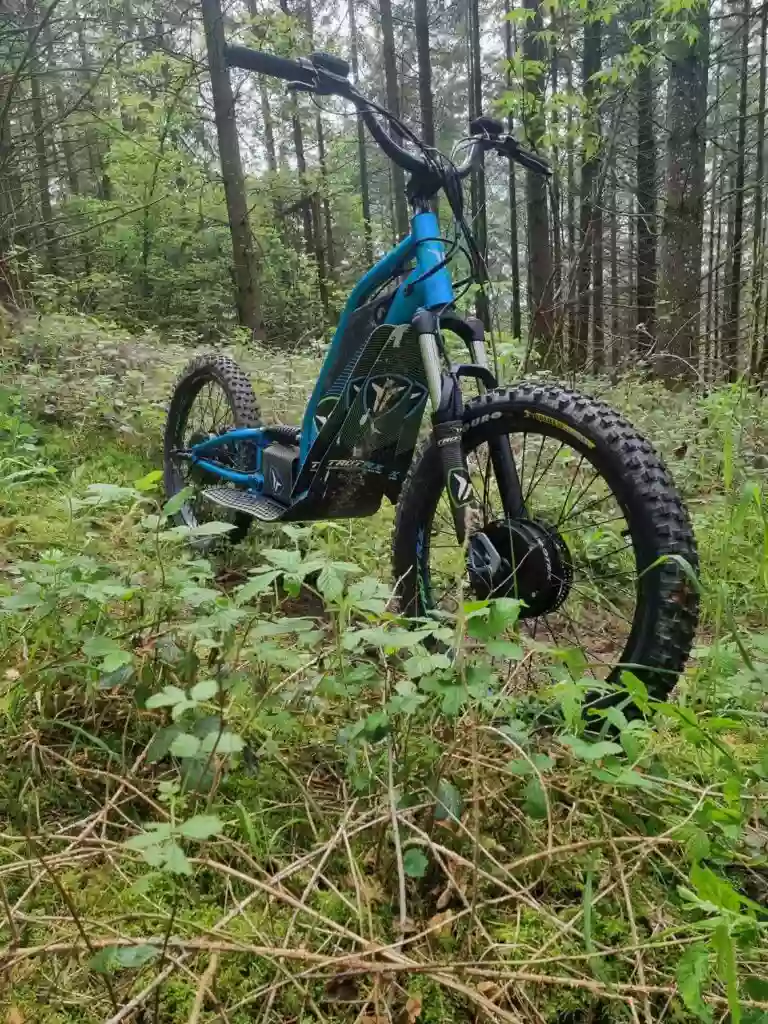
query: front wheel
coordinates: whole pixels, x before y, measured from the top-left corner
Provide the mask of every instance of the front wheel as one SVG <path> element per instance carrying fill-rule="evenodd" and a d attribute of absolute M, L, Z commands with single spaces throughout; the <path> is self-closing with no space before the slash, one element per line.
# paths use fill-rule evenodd
<path fill-rule="evenodd" d="M 491 392 L 469 403 L 465 411 L 464 447 L 479 505 L 475 525 L 491 540 L 502 561 L 490 577 L 467 572 L 466 562 L 457 556 L 457 544 L 438 452 L 432 440 L 421 449 L 403 486 L 395 524 L 393 562 L 403 612 L 423 616 L 437 610 L 456 611 L 459 600 L 506 596 L 521 599 L 521 629 L 527 649 L 523 662 L 527 685 L 537 686 L 550 677 L 546 666 L 554 651 L 580 651 L 569 663 L 583 675 L 605 683 L 617 683 L 624 668 L 642 679 L 653 697 L 664 700 L 674 685 L 690 652 L 698 617 L 697 589 L 691 577 L 698 569 L 697 551 L 688 515 L 664 465 L 648 441 L 608 405 L 555 385 L 523 384 Z M 488 441 L 508 436 L 516 464 L 526 511 L 522 518 L 506 516 L 492 467 Z"/>

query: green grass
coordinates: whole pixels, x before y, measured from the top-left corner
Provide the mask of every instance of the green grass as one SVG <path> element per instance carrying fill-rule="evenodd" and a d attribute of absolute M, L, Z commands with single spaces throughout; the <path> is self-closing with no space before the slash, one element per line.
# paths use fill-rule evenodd
<path fill-rule="evenodd" d="M 145 478 L 159 466 L 163 407 L 174 377 L 192 353 L 148 337 L 136 339 L 95 321 L 60 316 L 31 321 L 0 353 L 0 468 L 5 475 L 0 512 L 0 727 L 2 737 L 0 883 L 4 984 L 0 1005 L 7 1021 L 102 1023 L 164 972 L 165 981 L 141 1001 L 141 1023 L 156 1022 L 202 1021 L 467 1022 L 479 1019 L 560 1022 L 729 1020 L 768 1022 L 767 861 L 768 729 L 768 531 L 765 490 L 766 400 L 733 386 L 703 397 L 668 393 L 653 383 L 593 384 L 660 446 L 691 506 L 702 556 L 703 618 L 696 654 L 672 701 L 600 737 L 584 734 L 572 708 L 580 693 L 566 680 L 535 697 L 502 694 L 482 650 L 468 656 L 477 676 L 432 668 L 424 678 L 409 657 L 432 657 L 423 647 L 393 650 L 357 630 L 396 626 L 386 608 L 391 509 L 363 522 L 253 531 L 243 546 L 209 559 L 163 534 L 161 496 Z M 281 358 L 236 349 L 271 417 L 295 421 L 316 367 L 312 358 Z M 242 601 L 237 592 L 269 558 L 270 547 L 307 561 L 357 563 L 359 573 L 306 579 L 311 588 L 265 586 L 263 594 Z M 150 823 L 163 825 L 165 839 L 137 846 Z M 94 496 L 93 483 L 131 489 Z M 205 749 L 223 735 L 226 748 Z"/>

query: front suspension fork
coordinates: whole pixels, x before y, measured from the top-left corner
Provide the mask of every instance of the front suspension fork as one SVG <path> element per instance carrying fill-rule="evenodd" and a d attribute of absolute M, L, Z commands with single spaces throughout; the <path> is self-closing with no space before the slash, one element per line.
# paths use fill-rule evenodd
<path fill-rule="evenodd" d="M 475 364 L 456 367 L 445 373 L 437 339 L 438 319 L 435 314 L 420 309 L 414 318 L 414 325 L 417 331 L 432 408 L 433 432 L 440 457 L 446 489 L 448 493 L 457 540 L 463 546 L 466 541 L 482 531 L 483 523 L 462 444 L 464 421 L 464 404 L 460 384 L 460 376 L 474 376 L 484 385 L 495 381 L 487 365 L 482 337 L 482 327 L 477 320 L 472 325 L 474 337 L 472 349 Z M 505 516 L 518 519 L 525 514 L 522 492 L 513 454 L 507 436 L 489 441 L 490 458 L 502 498 Z"/>
<path fill-rule="evenodd" d="M 505 518 L 512 519 L 525 518 L 527 514 L 521 483 L 508 435 L 504 434 L 487 441 L 492 466 L 502 501 Z M 471 350 L 473 360 L 476 365 L 489 370 L 484 340 L 483 322 L 476 318 L 468 318 L 468 323 L 472 331 Z M 477 382 L 482 394 L 487 389 L 483 380 L 480 376 Z"/>

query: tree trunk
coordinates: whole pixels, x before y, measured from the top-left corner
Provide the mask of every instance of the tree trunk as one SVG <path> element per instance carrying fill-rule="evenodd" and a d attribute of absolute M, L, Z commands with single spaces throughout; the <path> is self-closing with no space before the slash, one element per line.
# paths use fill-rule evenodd
<path fill-rule="evenodd" d="M 666 318 L 664 351 L 668 354 L 657 363 L 658 372 L 666 379 L 695 378 L 698 356 L 702 246 L 705 179 L 705 147 L 709 38 L 709 8 L 699 10 L 695 23 L 699 36 L 689 44 L 679 41 L 678 46 L 683 52 L 672 56 L 667 90 L 666 205 L 662 233 L 661 265 Z"/>
<path fill-rule="evenodd" d="M 532 335 L 545 342 L 544 349 L 552 342 L 553 332 L 551 283 L 552 263 L 547 198 L 547 186 L 544 178 L 528 170 L 526 177 L 526 195 L 528 242 L 528 285 Z M 544 139 L 546 128 L 543 106 L 545 75 L 543 71 L 534 77 L 526 77 L 524 81 L 525 98 L 532 111 L 525 124 L 526 142 L 534 149 L 538 149 Z M 526 23 L 523 46 L 523 56 L 526 61 L 537 62 L 544 69 L 545 53 L 540 34 L 543 28 L 540 8 L 537 0 L 524 0 L 524 8 L 532 14 Z"/>
<path fill-rule="evenodd" d="M 47 65 L 52 77 L 52 83 L 51 88 L 56 112 L 61 143 L 61 151 L 70 195 L 78 195 L 80 190 L 78 175 L 69 127 L 66 123 L 67 113 L 65 99 L 58 76 L 50 25 L 47 21 L 42 33 L 46 49 Z"/>
<path fill-rule="evenodd" d="M 400 117 L 400 103 L 391 0 L 380 0 L 380 11 L 383 42 L 383 58 L 386 86 L 387 109 L 396 116 Z M 405 181 L 403 169 L 392 161 L 391 171 L 394 195 L 395 223 L 395 233 L 400 239 L 409 233 L 409 219 L 405 191 Z M 395 132 L 394 137 L 396 141 L 401 142 L 401 137 Z"/>
<path fill-rule="evenodd" d="M 469 0 L 468 9 L 469 103 L 469 122 L 482 115 L 482 85 L 480 29 L 478 0 Z M 471 184 L 471 199 L 472 221 L 475 237 L 480 258 L 479 279 L 483 286 L 487 281 L 487 226 L 486 195 L 484 165 L 472 171 Z M 490 315 L 486 290 L 480 290 L 476 297 L 476 316 L 485 324 L 486 328 L 490 327 Z"/>
<path fill-rule="evenodd" d="M 720 170 L 720 151 L 712 146 L 712 166 L 709 191 L 709 211 L 707 233 L 708 240 L 707 253 L 707 281 L 705 307 L 705 330 L 704 334 L 705 352 L 705 375 L 707 380 L 714 380 L 716 373 L 715 335 L 717 328 L 717 305 L 718 299 L 716 291 L 717 268 L 716 261 L 716 213 L 719 202 L 719 193 L 718 186 Z M 720 65 L 718 61 L 714 83 L 713 118 L 711 130 L 713 139 L 718 137 L 720 122 Z"/>
<path fill-rule="evenodd" d="M 562 211 L 560 187 L 558 134 L 559 130 L 559 114 L 556 106 L 553 106 L 551 116 L 552 160 L 553 172 L 551 195 L 552 209 L 553 267 L 553 308 L 554 336 L 549 359 L 545 361 L 547 365 L 557 372 L 567 366 L 563 342 L 564 336 L 564 306 L 562 298 L 562 242 L 561 223 Z M 557 51 L 553 49 L 551 65 L 551 83 L 552 95 L 556 96 L 559 91 L 559 59 Z M 551 29 L 557 39 L 558 21 L 556 15 L 552 13 Z"/>
<path fill-rule="evenodd" d="M 730 377 L 731 361 L 730 343 L 732 334 L 730 300 L 733 277 L 735 210 L 736 203 L 735 190 L 735 174 L 732 169 L 727 180 L 726 226 L 724 275 L 725 285 L 725 293 L 722 305 L 722 319 L 720 359 L 725 372 L 726 379 Z"/>
<path fill-rule="evenodd" d="M 593 264 L 592 273 L 593 277 L 592 298 L 593 344 L 592 361 L 594 372 L 601 373 L 605 365 L 604 308 L 603 310 L 604 296 L 604 241 L 603 234 L 604 228 L 603 219 L 602 196 L 596 193 L 593 205 L 593 228 L 592 232 L 593 244 Z"/>
<path fill-rule="evenodd" d="M 583 136 L 580 199 L 580 245 L 577 282 L 579 316 L 578 321 L 578 332 L 572 352 L 572 370 L 577 371 L 583 370 L 588 362 L 590 316 L 590 300 L 594 297 L 590 289 L 597 225 L 597 192 L 599 165 L 599 151 L 595 140 L 599 133 L 599 116 L 595 110 L 595 85 L 593 77 L 600 70 L 601 50 L 601 23 L 594 13 L 594 0 L 589 0 L 585 27 L 582 72 L 583 89 L 587 107 L 582 128 Z"/>
<path fill-rule="evenodd" d="M 750 17 L 750 0 L 744 0 L 742 15 L 739 90 L 737 158 L 735 180 L 732 275 L 730 280 L 729 313 L 727 344 L 728 379 L 733 382 L 738 378 L 740 359 L 739 347 L 740 341 L 741 298 L 744 232 L 743 228 L 748 86 L 748 52 Z"/>
<path fill-rule="evenodd" d="M 568 313 L 568 338 L 564 353 L 566 359 L 570 364 L 578 330 L 577 304 L 573 301 L 576 282 L 576 210 L 575 206 L 576 188 L 575 168 L 573 104 L 569 103 L 567 111 L 566 130 L 567 198 L 567 208 L 568 282 L 567 293 L 564 299 Z M 569 51 L 566 67 L 566 81 L 568 94 L 573 95 L 573 59 L 571 51 L 570 33 L 567 41 Z"/>
<path fill-rule="evenodd" d="M 653 74 L 650 60 L 651 30 L 648 24 L 638 33 L 637 42 L 648 54 L 648 60 L 639 70 L 636 82 L 637 106 L 637 139 L 636 162 L 637 197 L 637 272 L 636 343 L 639 356 L 653 348 L 656 335 L 656 240 L 657 234 L 656 211 L 656 143 L 654 135 L 654 93 Z M 651 16 L 647 9 L 642 12 L 645 19 Z"/>
<path fill-rule="evenodd" d="M 26 228 L 27 218 L 24 208 L 24 199 L 17 161 L 17 152 L 14 142 L 11 123 L 11 114 L 6 105 L 10 103 L 9 93 L 11 84 L 11 75 L 0 75 L 0 258 L 16 243 L 26 247 L 30 241 Z M 0 274 L 0 289 L 4 291 L 12 285 Z"/>
<path fill-rule="evenodd" d="M 229 76 L 224 59 L 224 33 L 220 0 L 202 0 L 202 9 L 223 182 L 232 242 L 237 311 L 240 323 L 249 328 L 257 338 L 262 335 L 262 324 L 257 285 L 257 265 L 249 222 L 244 178 L 235 119 L 234 100 Z"/>
<path fill-rule="evenodd" d="M 333 226 L 329 195 L 328 175 L 327 171 L 324 130 L 321 113 L 318 108 L 316 115 L 316 131 L 318 150 L 318 159 L 322 188 L 322 195 L 321 199 L 322 207 L 323 231 L 315 230 L 315 241 L 319 253 L 323 246 L 320 240 L 324 236 L 324 265 L 332 275 L 335 265 L 333 241 Z M 307 0 L 306 7 L 306 17 L 309 47 L 310 51 L 314 51 L 314 31 L 312 11 L 312 0 Z M 316 220 L 320 219 L 319 209 L 315 214 Z"/>
<path fill-rule="evenodd" d="M 434 109 L 433 105 L 428 11 L 427 0 L 414 0 L 415 30 L 418 64 L 418 80 L 421 123 L 421 136 L 426 146 L 435 147 Z"/>
<path fill-rule="evenodd" d="M 93 125 L 90 120 L 86 126 L 84 133 L 91 171 L 95 184 L 96 193 L 99 198 L 106 201 L 111 200 L 111 183 L 104 162 L 99 138 L 93 129 Z M 78 47 L 82 70 L 81 75 L 87 97 L 82 103 L 83 109 L 95 115 L 95 104 L 92 93 L 93 82 L 85 32 L 85 21 L 81 18 L 78 22 L 77 33 Z M 89 257 L 86 251 L 85 257 L 88 264 Z"/>
<path fill-rule="evenodd" d="M 722 231 L 724 207 L 723 199 L 725 192 L 725 160 L 722 155 L 719 161 L 718 182 L 717 223 L 715 245 L 715 258 L 714 303 L 713 324 L 712 359 L 715 370 L 716 379 L 720 377 L 721 369 L 720 363 L 722 326 L 721 321 L 721 283 L 723 278 L 722 255 Z"/>
<path fill-rule="evenodd" d="M 513 337 L 520 339 L 522 334 L 521 315 L 517 201 L 515 163 L 511 159 L 508 163 L 508 182 L 510 241 L 510 257 L 512 284 L 511 311 L 511 325 Z M 511 62 L 516 48 L 516 38 L 513 46 L 513 28 L 510 18 L 510 0 L 505 0 L 505 55 L 507 62 L 506 80 L 507 88 L 511 90 L 512 84 Z M 513 118 L 510 114 L 508 121 L 510 134 L 514 129 Z"/>
<path fill-rule="evenodd" d="M 707 366 L 706 378 L 711 381 L 716 373 L 715 360 L 715 338 L 717 319 L 716 307 L 717 303 L 717 297 L 715 289 L 717 271 L 715 262 L 716 256 L 715 215 L 719 201 L 718 189 L 719 163 L 719 155 L 717 150 L 713 150 L 710 192 L 710 202 L 708 228 L 708 246 L 707 283 L 705 309 L 705 344 L 707 349 L 706 358 Z"/>
<path fill-rule="evenodd" d="M 636 229 L 637 222 L 636 213 L 636 197 L 630 193 L 628 200 L 628 291 L 627 304 L 628 316 L 626 326 L 626 333 L 628 337 L 634 333 L 635 327 L 633 313 L 636 302 Z M 631 343 L 624 345 L 624 355 L 629 356 L 632 350 Z"/>
<path fill-rule="evenodd" d="M 366 145 L 365 126 L 362 117 L 359 112 L 356 117 L 357 125 L 357 134 L 359 173 L 366 263 L 370 266 L 373 262 L 372 231 Z M 348 0 L 348 9 L 352 75 L 354 84 L 359 85 L 359 66 L 355 6 L 356 0 Z"/>
<path fill-rule="evenodd" d="M 269 94 L 264 76 L 259 76 L 260 105 L 264 127 L 264 139 L 268 170 L 273 173 L 277 171 L 277 159 L 274 134 L 274 125 L 270 103 Z"/>
<path fill-rule="evenodd" d="M 763 181 L 765 162 L 766 79 L 766 54 L 768 38 L 768 3 L 762 6 L 760 34 L 761 41 L 758 98 L 757 129 L 756 133 L 757 141 L 753 225 L 752 292 L 753 322 L 752 320 L 750 370 L 752 375 L 756 374 L 760 349 L 760 333 L 762 290 L 763 290 L 765 254 L 762 243 L 763 223 Z M 768 360 L 768 349 L 763 358 Z"/>
<path fill-rule="evenodd" d="M 293 140 L 300 185 L 300 201 L 299 205 L 301 210 L 305 248 L 307 255 L 311 258 L 315 258 L 314 224 L 313 219 L 312 202 L 307 185 L 306 176 L 307 167 L 304 148 L 303 131 L 299 116 L 296 95 L 291 93 L 290 104 Z M 280 7 L 285 16 L 290 16 L 287 0 L 280 0 Z M 318 266 L 318 282 L 322 294 L 324 288 L 324 276 Z"/>
<path fill-rule="evenodd" d="M 617 186 L 616 178 L 614 173 L 611 192 L 610 223 L 610 275 L 611 329 L 611 343 L 610 347 L 612 355 L 611 365 L 616 365 L 618 361 L 617 356 L 620 350 L 619 287 L 618 248 L 618 219 Z"/>
<path fill-rule="evenodd" d="M 28 44 L 30 51 L 30 73 L 29 77 L 32 119 L 36 162 L 38 192 L 46 255 L 46 271 L 51 274 L 56 274 L 58 269 L 58 244 L 53 224 L 49 171 L 48 147 L 46 141 L 41 82 L 41 68 L 37 53 L 37 36 L 35 24 L 30 24 L 28 31 Z M 35 19 L 36 13 L 31 3 L 28 8 L 28 16 L 31 22 Z"/>
<path fill-rule="evenodd" d="M 270 172 L 275 173 L 278 166 L 274 132 L 274 122 L 271 110 L 269 94 L 266 82 L 266 76 L 257 76 L 259 87 L 259 99 L 264 129 L 264 141 L 268 168 Z M 258 16 L 258 11 L 256 0 L 247 0 L 248 13 L 255 22 Z"/>

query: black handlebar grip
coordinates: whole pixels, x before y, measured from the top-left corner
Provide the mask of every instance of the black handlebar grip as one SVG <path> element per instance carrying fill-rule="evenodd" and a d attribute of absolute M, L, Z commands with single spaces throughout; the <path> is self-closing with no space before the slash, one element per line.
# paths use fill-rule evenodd
<path fill-rule="evenodd" d="M 226 45 L 224 50 L 227 67 L 235 67 L 291 81 L 297 81 L 311 86 L 316 82 L 317 76 L 315 71 L 296 61 L 240 45 Z"/>

